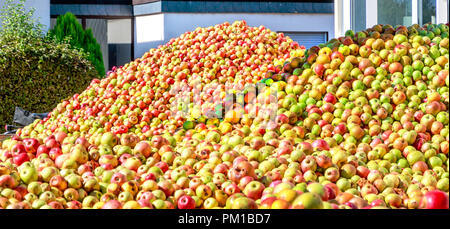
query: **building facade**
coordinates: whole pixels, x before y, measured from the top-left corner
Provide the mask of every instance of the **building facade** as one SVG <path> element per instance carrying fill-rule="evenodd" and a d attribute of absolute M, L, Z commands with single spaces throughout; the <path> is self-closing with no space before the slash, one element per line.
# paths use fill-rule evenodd
<path fill-rule="evenodd" d="M 258 26 L 263 25 L 272 30 L 278 32 L 283 32 L 294 40 L 308 47 L 324 42 L 330 37 L 334 37 L 333 14 L 333 5 L 332 1 L 325 3 L 293 2 L 287 2 L 283 3 L 266 1 L 267 2 L 231 2 L 209 1 L 202 2 L 198 1 L 144 1 L 134 1 L 133 10 L 134 10 L 136 31 L 135 42 L 135 55 L 140 56 L 150 48 L 165 43 L 174 37 L 177 37 L 186 31 L 194 30 L 198 27 L 205 27 L 225 22 L 227 21 L 231 23 L 237 20 L 244 20 L 251 26 Z"/>
<path fill-rule="evenodd" d="M 325 42 L 332 38 L 342 36 L 346 30 L 352 29 L 358 31 L 377 24 L 399 24 L 410 25 L 415 23 L 424 24 L 429 22 L 438 23 L 448 23 L 448 0 L 330 0 L 317 2 L 305 0 L 299 0 L 286 2 L 278 1 L 223 1 L 215 0 L 193 1 L 157 0 L 27 0 L 27 6 L 36 8 L 36 15 L 47 28 L 52 28 L 56 22 L 57 17 L 68 12 L 75 14 L 84 28 L 91 28 L 102 49 L 105 68 L 110 69 L 114 66 L 120 66 L 142 55 L 150 49 L 163 44 L 187 31 L 194 30 L 198 27 L 205 27 L 225 22 L 232 22 L 238 20 L 246 20 L 250 26 L 258 26 L 263 25 L 273 31 L 282 32 L 304 46 L 309 47 Z"/>
<path fill-rule="evenodd" d="M 335 0 L 334 3 L 335 29 L 336 36 L 342 36 L 346 30 L 353 29 L 351 30 L 359 31 L 377 24 L 381 24 L 402 25 L 409 26 L 413 24 L 418 24 L 422 25 L 428 23 L 448 23 L 449 0 Z"/>
<path fill-rule="evenodd" d="M 332 0 L 317 3 L 305 1 L 287 2 L 265 1 L 235 1 L 231 2 L 214 1 L 124 0 L 51 0 L 51 28 L 56 22 L 57 16 L 70 12 L 76 15 L 85 28 L 92 28 L 94 34 L 101 46 L 104 57 L 105 66 L 108 70 L 114 66 L 119 66 L 131 60 L 141 56 L 150 49 L 163 44 L 187 31 L 193 30 L 198 27 L 205 27 L 225 22 L 232 22 L 238 20 L 246 20 L 250 26 L 258 26 L 263 25 L 276 32 L 283 32 L 294 40 L 308 47 L 326 42 L 330 37 L 334 37 L 334 9 Z"/>

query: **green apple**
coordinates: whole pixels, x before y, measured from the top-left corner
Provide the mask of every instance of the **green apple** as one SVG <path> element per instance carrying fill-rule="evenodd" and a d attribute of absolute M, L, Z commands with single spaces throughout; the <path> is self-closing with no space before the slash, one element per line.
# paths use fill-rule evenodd
<path fill-rule="evenodd" d="M 117 156 L 119 157 L 124 154 L 128 154 L 132 155 L 133 153 L 133 151 L 130 146 L 126 146 L 120 145 L 117 150 L 118 151 L 115 151 Z M 116 145 L 115 147 L 117 147 Z"/>
<path fill-rule="evenodd" d="M 43 206 L 47 204 L 46 203 L 44 200 L 40 199 L 37 199 L 32 202 L 32 206 L 30 206 L 34 209 L 39 209 Z"/>
<path fill-rule="evenodd" d="M 27 193 L 24 197 L 24 200 L 28 202 L 28 203 L 32 203 L 39 198 L 38 197 L 36 194 L 31 193 Z"/>
<path fill-rule="evenodd" d="M 437 182 L 436 187 L 440 190 L 444 192 L 448 192 L 449 190 L 449 180 L 448 178 L 445 178 L 441 179 Z"/>
<path fill-rule="evenodd" d="M 307 188 L 308 192 L 317 194 L 321 199 L 324 198 L 325 194 L 325 191 L 323 185 L 319 183 L 311 183 L 307 185 Z"/>
<path fill-rule="evenodd" d="M 211 197 L 212 193 L 212 191 L 210 187 L 206 185 L 200 185 L 196 188 L 195 192 L 197 196 L 203 200 L 205 200 L 210 197 Z"/>
<path fill-rule="evenodd" d="M 233 137 L 232 135 L 228 141 L 228 145 L 229 144 L 234 147 L 236 147 L 236 146 L 244 143 L 244 142 L 241 136 L 237 135 L 233 135 Z"/>
<path fill-rule="evenodd" d="M 106 183 L 110 183 L 112 177 L 114 173 L 112 170 L 107 170 L 103 172 L 101 177 L 101 181 Z"/>
<path fill-rule="evenodd" d="M 218 201 L 214 198 L 212 197 L 210 197 L 206 199 L 203 203 L 205 209 L 212 209 L 218 207 L 219 205 Z"/>
<path fill-rule="evenodd" d="M 422 153 L 419 151 L 412 151 L 414 152 L 410 152 L 407 156 L 407 160 L 410 165 L 412 165 L 419 161 L 424 161 L 425 159 L 423 153 Z"/>
<path fill-rule="evenodd" d="M 101 137 L 100 144 L 103 145 L 107 145 L 111 147 L 113 147 L 118 144 L 118 139 L 114 134 L 110 132 L 105 132 Z"/>
<path fill-rule="evenodd" d="M 72 174 L 65 177 L 65 178 L 68 184 L 68 187 L 76 189 L 78 189 L 82 187 L 81 177 L 78 175 Z"/>
<path fill-rule="evenodd" d="M 34 181 L 37 181 L 38 179 L 38 173 L 34 166 L 28 166 L 26 167 L 21 169 L 20 172 L 20 179 L 26 184 L 28 184 Z"/>
<path fill-rule="evenodd" d="M 220 142 L 220 134 L 218 132 L 214 131 L 209 131 L 206 136 L 205 140 L 209 142 L 213 142 L 216 143 Z"/>
<path fill-rule="evenodd" d="M 341 191 L 346 191 L 346 190 L 351 188 L 351 183 L 348 179 L 344 178 L 339 178 L 339 179 L 336 183 L 336 184 Z"/>
<path fill-rule="evenodd" d="M 247 197 L 237 197 L 233 202 L 231 206 L 231 209 L 256 209 L 257 207 L 255 201 Z"/>
<path fill-rule="evenodd" d="M 44 182 L 49 182 L 52 177 L 56 175 L 59 175 L 59 170 L 57 168 L 53 167 L 46 167 L 40 171 L 40 175 L 41 177 Z"/>
<path fill-rule="evenodd" d="M 167 207 L 165 202 L 163 201 L 165 200 L 157 199 L 153 201 L 152 204 L 155 209 L 166 209 Z"/>
<path fill-rule="evenodd" d="M 100 156 L 105 155 L 111 155 L 115 154 L 112 152 L 114 152 L 112 146 L 108 145 L 103 145 L 103 144 L 99 146 L 98 151 L 98 152 Z"/>
<path fill-rule="evenodd" d="M 323 203 L 319 195 L 315 193 L 303 193 L 294 200 L 292 204 L 293 208 L 312 209 L 322 209 L 323 207 Z"/>
<path fill-rule="evenodd" d="M 32 181 L 34 182 L 30 182 L 27 186 L 27 190 L 28 192 L 36 195 L 40 195 L 42 192 L 42 190 L 40 182 L 36 181 Z"/>

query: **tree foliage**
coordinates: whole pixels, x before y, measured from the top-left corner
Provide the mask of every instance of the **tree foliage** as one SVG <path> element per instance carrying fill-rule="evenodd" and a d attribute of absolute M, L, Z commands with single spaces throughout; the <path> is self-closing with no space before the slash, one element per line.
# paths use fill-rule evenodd
<path fill-rule="evenodd" d="M 82 50 L 88 53 L 88 58 L 92 63 L 95 67 L 98 72 L 99 76 L 105 76 L 105 71 L 101 49 L 101 48 L 94 36 L 91 29 L 84 30 L 82 26 L 78 21 L 75 15 L 69 12 L 59 16 L 56 23 L 55 27 L 49 31 L 49 36 L 54 37 L 59 40 L 62 41 L 68 38 L 71 46 L 78 49 Z"/>
<path fill-rule="evenodd" d="M 0 20 L 2 24 L 0 28 L 0 125 L 11 124 L 15 106 L 21 107 L 29 111 L 41 113 L 50 111 L 62 100 L 74 94 L 83 91 L 93 78 L 97 77 L 97 72 L 83 51 L 71 48 L 70 44 L 66 41 L 62 41 L 46 36 L 42 25 L 32 18 L 34 9 L 27 11 L 24 6 L 25 0 L 20 0 L 17 4 L 11 0 L 5 0 L 0 12 Z"/>

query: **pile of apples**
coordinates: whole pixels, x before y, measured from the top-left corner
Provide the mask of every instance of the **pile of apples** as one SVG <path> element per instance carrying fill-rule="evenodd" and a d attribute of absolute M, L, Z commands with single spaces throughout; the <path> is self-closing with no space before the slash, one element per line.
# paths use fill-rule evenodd
<path fill-rule="evenodd" d="M 312 192 L 306 187 L 317 182 L 326 188 L 318 188 L 322 200 L 327 200 L 326 194 L 328 189 L 335 189 L 332 198 L 339 203 L 335 208 L 343 204 L 351 208 L 370 208 L 382 205 L 392 208 L 431 208 L 431 203 L 436 204 L 443 208 L 448 208 L 448 191 L 449 181 L 448 168 L 449 120 L 448 107 L 449 103 L 448 50 L 448 25 L 427 25 L 421 29 L 416 25 L 408 28 L 401 26 L 377 25 L 354 36 L 352 31 L 347 32 L 348 36 L 332 40 L 328 43 L 308 50 L 303 58 L 295 58 L 283 64 L 282 73 L 267 72 L 270 77 L 283 96 L 279 96 L 278 120 L 283 119 L 279 130 L 280 142 L 289 139 L 294 148 L 290 148 L 290 159 L 300 163 L 296 170 L 300 170 L 306 183 L 301 183 L 299 189 L 303 192 Z M 296 135 L 289 131 L 299 126 L 303 128 Z M 294 208 L 298 204 L 294 202 L 286 205 Z M 300 149 L 303 153 L 294 154 L 295 149 Z M 315 203 L 319 204 L 319 199 L 316 195 Z M 291 166 L 296 163 L 287 163 Z"/>
<path fill-rule="evenodd" d="M 128 64 L 109 73 L 106 79 L 93 81 L 85 91 L 58 105 L 48 117 L 18 131 L 17 135 L 0 144 L 0 208 L 11 209 L 85 208 L 104 209 L 192 209 L 196 208 L 257 209 L 288 209 L 449 208 L 448 190 L 449 184 L 448 162 L 449 132 L 448 25 L 402 26 L 377 25 L 359 33 L 348 31 L 345 36 L 306 50 L 290 39 L 262 27 L 249 27 L 243 20 L 232 24 L 225 23 L 188 32 Z M 266 106 L 276 105 L 274 118 L 264 111 Z M 258 90 L 249 90 L 259 84 Z"/>

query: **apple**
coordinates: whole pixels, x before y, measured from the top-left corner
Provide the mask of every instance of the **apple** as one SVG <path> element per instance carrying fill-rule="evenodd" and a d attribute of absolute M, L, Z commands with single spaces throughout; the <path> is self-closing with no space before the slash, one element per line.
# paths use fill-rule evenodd
<path fill-rule="evenodd" d="M 11 188 L 17 187 L 18 183 L 11 175 L 1 175 L 0 178 L 0 187 Z"/>
<path fill-rule="evenodd" d="M 425 194 L 422 200 L 421 206 L 422 206 L 427 209 L 449 209 L 449 199 L 448 195 L 444 192 L 436 190 L 432 190 L 434 191 L 430 191 Z"/>
<path fill-rule="evenodd" d="M 20 154 L 27 153 L 26 149 L 24 145 L 25 144 L 19 143 L 17 144 L 16 144 L 12 147 L 11 152 L 13 156 L 16 156 Z"/>
<path fill-rule="evenodd" d="M 102 209 L 121 209 L 122 207 L 122 203 L 118 202 L 120 201 L 114 200 L 110 200 L 104 204 L 101 208 Z"/>
<path fill-rule="evenodd" d="M 314 193 L 303 193 L 294 200 L 292 204 L 292 208 L 297 209 L 321 209 L 323 208 L 323 204 L 319 195 Z"/>
<path fill-rule="evenodd" d="M 237 197 L 233 202 L 231 206 L 231 209 L 257 209 L 257 206 L 254 200 L 246 197 Z"/>
<path fill-rule="evenodd" d="M 53 160 L 57 160 L 55 159 L 57 158 L 61 155 L 63 154 L 61 148 L 60 148 L 54 147 L 56 148 L 51 148 L 48 152 L 49 157 Z"/>
<path fill-rule="evenodd" d="M 45 142 L 45 145 L 50 148 L 53 148 L 60 147 L 60 143 L 53 138 L 49 138 L 51 139 L 47 139 Z"/>
<path fill-rule="evenodd" d="M 110 132 L 107 132 L 103 134 L 100 141 L 100 144 L 105 145 L 111 146 L 111 147 L 115 146 L 118 142 L 117 136 Z"/>
<path fill-rule="evenodd" d="M 263 192 L 265 187 L 264 186 L 261 182 L 257 181 L 250 181 L 245 187 L 243 191 L 244 194 L 248 197 L 254 200 L 257 200 L 261 198 Z"/>
<path fill-rule="evenodd" d="M 339 179 L 340 175 L 339 170 L 337 168 L 333 167 L 328 167 L 330 168 L 326 169 L 324 175 L 326 179 L 332 182 L 336 182 Z"/>
<path fill-rule="evenodd" d="M 316 150 L 329 150 L 330 148 L 328 144 L 325 140 L 319 139 L 317 140 L 316 140 L 312 143 L 312 147 Z"/>
<path fill-rule="evenodd" d="M 39 145 L 39 146 L 36 151 L 36 155 L 37 157 L 42 154 L 49 154 L 50 148 L 45 145 Z"/>
<path fill-rule="evenodd" d="M 325 68 L 323 64 L 318 64 L 314 67 L 314 71 L 316 75 L 321 76 L 324 74 L 325 70 Z"/>
<path fill-rule="evenodd" d="M 123 173 L 117 172 L 113 174 L 111 178 L 110 182 L 113 183 L 120 185 L 121 185 L 127 181 L 127 180 L 126 176 Z"/>
<path fill-rule="evenodd" d="M 191 197 L 187 195 L 184 195 L 178 199 L 177 205 L 179 209 L 195 209 L 195 200 Z"/>
<path fill-rule="evenodd" d="M 38 179 L 38 173 L 34 166 L 26 166 L 20 170 L 20 177 L 22 181 L 26 184 L 28 184 L 34 181 L 37 181 Z"/>
<path fill-rule="evenodd" d="M 301 163 L 301 169 L 303 173 L 304 173 L 309 170 L 315 171 L 317 167 L 316 161 L 314 157 L 310 155 L 309 155 L 305 157 Z"/>
<path fill-rule="evenodd" d="M 52 179 L 49 180 L 49 184 L 51 187 L 55 187 L 60 190 L 64 190 L 68 187 L 67 182 L 63 177 L 59 175 L 56 175 L 50 178 Z"/>
<path fill-rule="evenodd" d="M 23 143 L 27 152 L 30 153 L 36 153 L 38 148 L 40 145 L 39 141 L 37 139 L 33 138 L 27 138 L 23 140 Z"/>
<path fill-rule="evenodd" d="M 19 166 L 26 162 L 30 160 L 29 155 L 28 157 L 27 153 L 21 153 L 13 157 L 13 160 L 14 164 L 18 165 Z"/>

